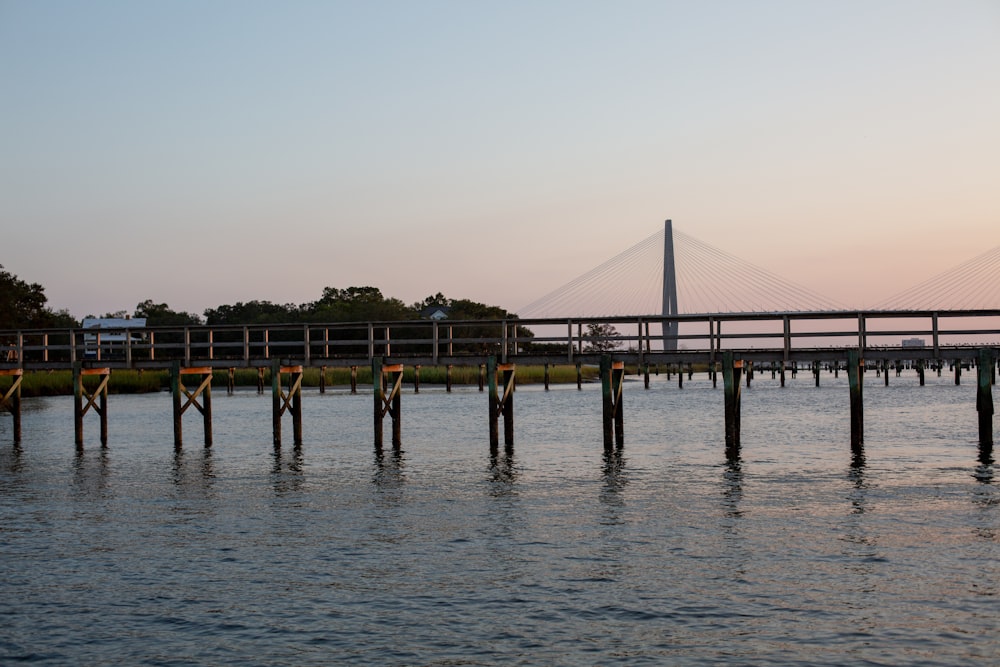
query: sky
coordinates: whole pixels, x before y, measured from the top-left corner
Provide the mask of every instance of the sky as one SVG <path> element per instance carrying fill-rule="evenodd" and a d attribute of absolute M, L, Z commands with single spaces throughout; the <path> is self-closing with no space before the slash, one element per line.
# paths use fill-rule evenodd
<path fill-rule="evenodd" d="M 668 217 L 684 233 L 851 307 L 868 307 L 1000 244 L 1000 3 L 995 0 L 561 1 L 445 1 L 0 0 L 0 264 L 23 280 L 43 284 L 51 306 L 78 316 L 132 309 L 146 298 L 189 313 L 255 299 L 298 304 L 317 300 L 325 287 L 373 286 L 410 304 L 438 292 L 517 310 L 656 232 Z"/>

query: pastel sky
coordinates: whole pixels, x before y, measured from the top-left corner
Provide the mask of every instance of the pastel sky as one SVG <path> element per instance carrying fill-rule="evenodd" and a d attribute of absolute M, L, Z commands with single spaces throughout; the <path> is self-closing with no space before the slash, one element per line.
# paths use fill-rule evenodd
<path fill-rule="evenodd" d="M 410 304 L 438 291 L 516 310 L 661 229 L 666 217 L 687 234 L 853 307 L 870 305 L 1000 244 L 1000 4 L 996 0 L 676 1 L 460 1 L 0 0 L 0 264 L 24 280 L 44 284 L 50 305 L 81 316 L 133 308 L 146 298 L 191 312 L 252 299 L 299 304 L 317 299 L 324 288 L 371 285 Z"/>

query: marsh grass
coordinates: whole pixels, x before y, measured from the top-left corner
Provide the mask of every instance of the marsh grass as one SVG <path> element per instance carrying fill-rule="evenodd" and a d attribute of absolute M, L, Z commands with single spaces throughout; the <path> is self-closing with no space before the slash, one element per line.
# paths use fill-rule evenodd
<path fill-rule="evenodd" d="M 108 384 L 108 393 L 119 394 L 155 392 L 169 386 L 169 373 L 165 371 L 112 371 Z M 22 396 L 28 397 L 35 396 L 68 395 L 73 393 L 73 371 L 39 371 L 24 373 L 21 385 Z M 96 376 L 85 376 L 83 386 L 92 392 L 100 385 L 100 379 Z M 11 378 L 1 378 L 0 383 L 0 392 L 6 392 L 12 384 Z"/>
<path fill-rule="evenodd" d="M 165 370 L 112 370 L 107 391 L 112 394 L 128 394 L 170 391 L 170 373 Z M 21 391 L 23 397 L 63 395 L 73 395 L 72 371 L 27 371 L 23 376 Z M 457 386 L 466 385 L 478 385 L 480 374 L 479 366 L 453 366 L 452 371 L 452 384 Z M 444 385 L 447 381 L 447 369 L 443 366 L 422 366 L 420 370 L 420 383 L 428 385 Z M 517 382 L 521 384 L 535 384 L 544 382 L 544 366 L 518 366 L 516 372 Z M 550 366 L 550 384 L 576 383 L 577 378 L 575 366 Z M 351 372 L 349 368 L 326 368 L 326 386 L 351 386 Z M 234 370 L 234 384 L 238 387 L 257 387 L 259 373 L 254 369 L 241 369 Z M 303 387 L 319 387 L 321 370 L 317 368 L 306 368 L 303 372 Z M 213 387 L 217 389 L 228 387 L 228 371 L 223 369 L 213 372 Z M 370 366 L 358 366 L 357 371 L 357 384 L 371 385 L 372 375 Z M 585 366 L 581 370 L 584 381 L 590 381 L 600 376 L 597 367 Z M 84 379 L 84 386 L 91 392 L 99 385 L 99 378 L 87 375 Z M 413 384 L 415 370 L 413 366 L 405 366 L 403 383 Z M 0 376 L 0 393 L 5 393 L 12 384 L 12 378 Z M 271 371 L 265 368 L 264 377 L 265 391 L 271 386 Z"/>

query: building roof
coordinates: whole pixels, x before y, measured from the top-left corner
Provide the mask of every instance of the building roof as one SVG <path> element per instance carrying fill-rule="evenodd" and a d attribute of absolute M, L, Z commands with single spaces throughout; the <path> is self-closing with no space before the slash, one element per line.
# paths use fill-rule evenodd
<path fill-rule="evenodd" d="M 82 325 L 83 328 L 107 328 L 111 329 L 124 328 L 140 328 L 146 326 L 146 318 L 84 318 Z"/>

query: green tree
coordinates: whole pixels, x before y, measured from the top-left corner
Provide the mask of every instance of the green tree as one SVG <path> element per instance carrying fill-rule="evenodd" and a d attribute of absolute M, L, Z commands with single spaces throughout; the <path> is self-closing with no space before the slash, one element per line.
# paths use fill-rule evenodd
<path fill-rule="evenodd" d="M 253 300 L 245 303 L 241 302 L 231 305 L 223 305 L 213 309 L 204 310 L 207 325 L 227 324 L 238 325 L 294 323 L 300 321 L 301 317 L 299 308 L 292 304 L 279 305 L 266 301 Z"/>
<path fill-rule="evenodd" d="M 324 288 L 321 298 L 317 301 L 303 307 L 308 320 L 314 322 L 350 322 L 373 321 L 394 321 L 414 319 L 414 313 L 399 299 L 385 297 L 378 288 L 368 286 L 340 289 L 329 287 Z"/>
<path fill-rule="evenodd" d="M 173 310 L 165 303 L 155 303 L 148 299 L 137 305 L 133 316 L 137 318 L 146 318 L 146 326 L 181 326 L 201 324 L 201 318 L 195 314 Z"/>
<path fill-rule="evenodd" d="M 609 352 L 617 349 L 619 345 L 619 341 L 615 340 L 620 335 L 614 326 L 608 324 L 588 323 L 584 338 L 586 342 L 585 352 Z"/>
<path fill-rule="evenodd" d="M 47 300 L 42 285 L 35 283 L 27 283 L 5 269 L 0 264 L 0 329 L 74 327 L 78 325 L 77 321 L 64 310 L 54 312 L 46 306 Z"/>

